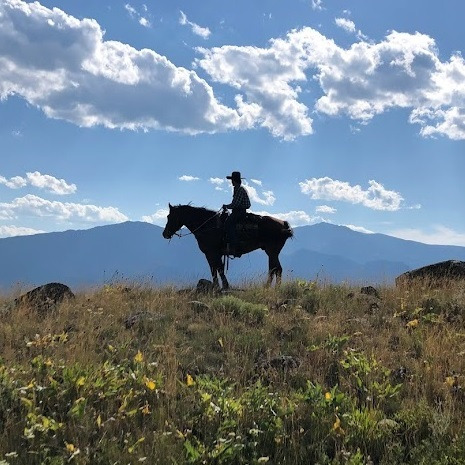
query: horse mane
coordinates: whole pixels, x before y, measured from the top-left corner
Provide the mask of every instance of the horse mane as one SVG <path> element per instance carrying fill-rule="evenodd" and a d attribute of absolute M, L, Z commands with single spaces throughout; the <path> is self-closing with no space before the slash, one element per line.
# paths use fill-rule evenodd
<path fill-rule="evenodd" d="M 183 210 L 187 213 L 188 212 L 191 214 L 195 215 L 196 217 L 205 219 L 213 217 L 217 212 L 213 210 L 209 209 L 205 207 L 200 207 L 192 205 L 192 201 L 187 204 L 179 204 L 173 207 L 178 208 L 179 208 Z"/>

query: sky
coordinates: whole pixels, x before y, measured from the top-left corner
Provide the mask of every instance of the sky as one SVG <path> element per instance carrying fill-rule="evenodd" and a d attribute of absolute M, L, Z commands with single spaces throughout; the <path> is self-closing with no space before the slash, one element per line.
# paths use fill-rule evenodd
<path fill-rule="evenodd" d="M 326 221 L 367 233 L 380 233 L 427 243 L 465 246 L 465 61 L 462 56 L 465 47 L 464 0 L 431 1 L 417 0 L 263 0 L 226 2 L 181 0 L 138 1 L 0 0 L 0 237 L 87 228 L 126 221 L 147 221 L 164 227 L 169 203 L 198 205 L 217 210 L 232 199 L 231 184 L 224 178 L 233 171 L 241 172 L 255 212 L 286 219 L 295 227 Z"/>

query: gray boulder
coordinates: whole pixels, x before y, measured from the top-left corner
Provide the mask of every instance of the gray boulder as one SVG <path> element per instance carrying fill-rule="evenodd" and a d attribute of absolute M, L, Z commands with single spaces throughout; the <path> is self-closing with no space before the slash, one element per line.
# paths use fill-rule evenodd
<path fill-rule="evenodd" d="M 40 312 L 44 312 L 54 308 L 60 303 L 66 299 L 74 299 L 75 295 L 68 286 L 60 283 L 49 283 L 38 287 L 20 296 L 19 298 L 15 299 L 15 306 L 18 307 L 24 306 L 32 308 Z"/>
<path fill-rule="evenodd" d="M 451 281 L 465 280 L 465 261 L 449 260 L 433 264 L 409 271 L 397 277 L 395 281 L 397 286 L 402 286 L 410 284 L 415 281 L 423 281 L 430 285 L 439 284 L 446 284 Z"/>

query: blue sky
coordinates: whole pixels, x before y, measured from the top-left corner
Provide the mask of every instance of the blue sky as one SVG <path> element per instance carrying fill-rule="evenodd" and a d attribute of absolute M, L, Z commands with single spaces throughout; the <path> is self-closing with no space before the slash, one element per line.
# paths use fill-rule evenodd
<path fill-rule="evenodd" d="M 168 203 L 191 203 L 215 209 L 230 201 L 231 189 L 224 177 L 236 169 L 242 172 L 252 200 L 252 210 L 284 218 L 295 226 L 327 221 L 367 232 L 378 232 L 429 243 L 465 245 L 465 90 L 464 31 L 465 3 L 461 0 L 434 2 L 397 0 L 370 2 L 363 0 L 262 0 L 229 2 L 173 0 L 152 2 L 128 1 L 71 2 L 63 0 L 48 0 L 32 3 L 15 0 L 0 0 L 0 237 L 84 228 L 128 220 L 147 221 L 164 226 Z"/>

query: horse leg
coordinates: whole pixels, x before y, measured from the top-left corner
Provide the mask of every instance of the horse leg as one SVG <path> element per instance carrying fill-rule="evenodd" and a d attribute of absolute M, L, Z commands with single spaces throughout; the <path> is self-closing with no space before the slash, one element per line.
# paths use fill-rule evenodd
<path fill-rule="evenodd" d="M 269 259 L 269 263 L 268 278 L 266 285 L 267 287 L 271 286 L 274 275 L 276 278 L 276 286 L 279 286 L 281 284 L 282 268 L 278 256 L 279 253 L 274 250 L 264 250 L 267 254 Z"/>
<path fill-rule="evenodd" d="M 217 270 L 218 272 L 215 260 L 210 256 L 208 256 L 206 257 L 209 264 L 212 277 L 212 281 L 215 288 L 219 287 L 218 277 Z"/>
<path fill-rule="evenodd" d="M 221 259 L 221 255 L 209 255 L 207 258 L 210 267 L 213 280 L 213 284 L 215 287 L 219 287 L 218 275 L 219 273 L 222 283 L 223 289 L 229 289 L 229 284 L 225 275 L 224 270 L 224 265 Z"/>

